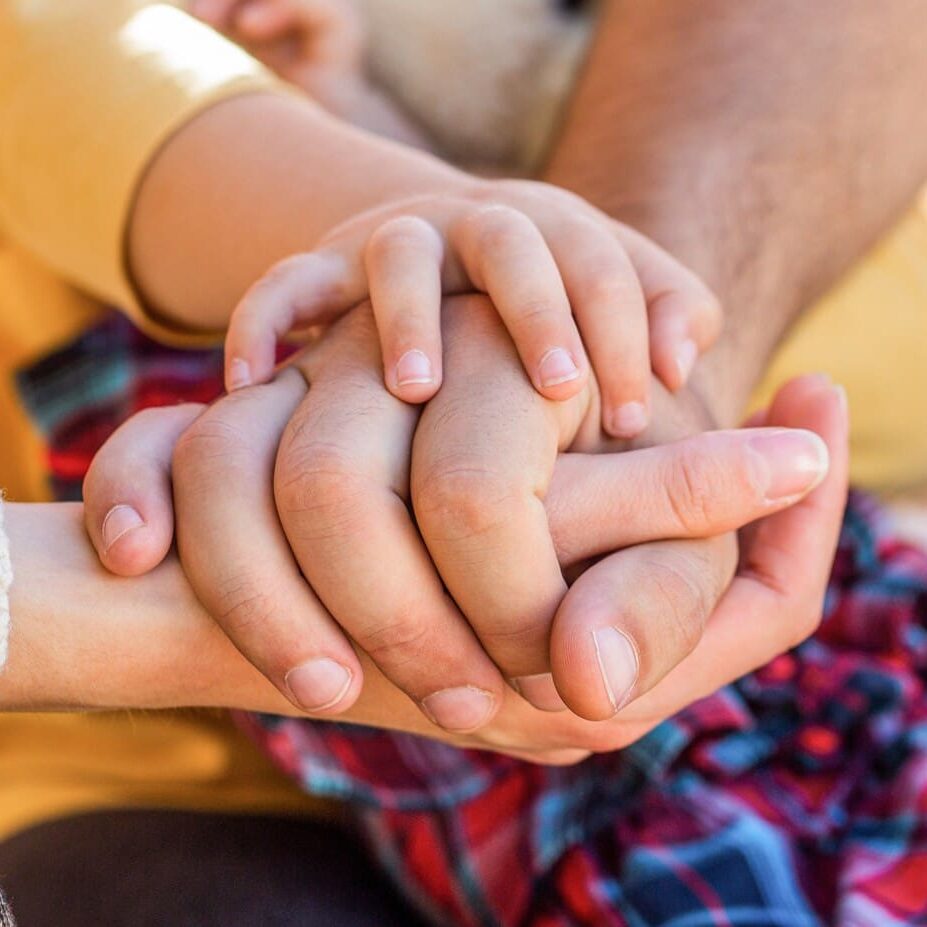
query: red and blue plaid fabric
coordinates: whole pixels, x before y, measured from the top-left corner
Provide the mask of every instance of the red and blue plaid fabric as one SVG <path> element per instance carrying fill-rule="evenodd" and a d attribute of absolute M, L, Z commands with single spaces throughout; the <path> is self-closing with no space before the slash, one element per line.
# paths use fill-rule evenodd
<path fill-rule="evenodd" d="M 827 597 L 825 622 L 815 638 L 666 722 L 630 748 L 567 768 L 544 768 L 390 732 L 261 716 L 246 716 L 241 722 L 278 764 L 309 791 L 349 802 L 378 857 L 410 899 L 437 924 L 525 927 L 746 927 L 892 927 L 927 921 L 927 556 L 892 539 L 871 500 L 852 497 Z M 47 432 L 56 487 L 70 497 L 94 450 L 121 418 L 145 405 L 214 396 L 220 388 L 221 363 L 216 352 L 173 352 L 156 346 L 113 318 L 59 356 L 20 377 L 23 394 Z"/>

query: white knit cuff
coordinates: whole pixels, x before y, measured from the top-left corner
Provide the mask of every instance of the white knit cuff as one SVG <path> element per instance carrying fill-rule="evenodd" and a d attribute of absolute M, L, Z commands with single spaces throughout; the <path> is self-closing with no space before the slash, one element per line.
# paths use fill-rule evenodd
<path fill-rule="evenodd" d="M 2 495 L 0 495 L 0 670 L 5 665 L 7 658 L 10 627 L 10 615 L 9 592 L 13 579 L 12 565 L 9 548 L 9 541 L 4 529 Z"/>

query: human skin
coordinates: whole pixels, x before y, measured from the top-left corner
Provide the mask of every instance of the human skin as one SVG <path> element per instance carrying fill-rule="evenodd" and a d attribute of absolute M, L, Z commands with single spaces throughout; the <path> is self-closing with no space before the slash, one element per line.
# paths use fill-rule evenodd
<path fill-rule="evenodd" d="M 695 389 L 682 392 L 658 419 L 644 441 L 659 442 L 718 423 L 733 423 L 772 346 L 798 311 L 873 239 L 925 175 L 923 144 L 908 129 L 920 118 L 923 16 L 915 3 L 900 1 L 878 9 L 857 2 L 809 19 L 796 2 L 760 11 L 756 6 L 719 2 L 710 17 L 703 6 L 663 3 L 621 7 L 627 19 L 607 8 L 598 44 L 546 177 L 573 187 L 633 221 L 684 256 L 705 274 L 726 305 L 728 333 L 696 375 Z M 264 168 L 282 162 L 296 181 L 284 197 L 274 184 L 284 173 L 249 174 L 247 163 L 233 168 L 244 189 L 242 219 L 253 213 L 271 216 L 272 235 L 250 250 L 221 230 L 203 256 L 204 235 L 186 247 L 179 203 L 157 199 L 176 168 L 168 145 L 143 187 L 130 229 L 130 250 L 139 280 L 158 282 L 165 299 L 180 293 L 179 282 L 197 276 L 204 294 L 212 287 L 241 288 L 243 278 L 307 238 L 304 222 L 286 214 L 301 194 L 296 153 L 308 141 L 304 128 L 290 133 L 292 115 L 276 108 L 261 115 L 240 102 L 199 127 L 182 176 L 202 182 L 207 194 L 226 168 L 212 163 L 217 173 L 199 179 L 199 151 L 234 149 L 237 132 L 252 119 L 295 143 L 288 151 L 252 153 Z M 192 230 L 207 231 L 220 216 L 206 195 Z M 719 549 L 715 568 L 733 569 L 731 545 Z M 276 659 L 288 649 L 295 658 L 298 648 L 284 637 L 273 640 Z M 808 553 L 815 570 L 826 569 L 824 547 Z M 123 553 L 110 547 L 103 558 L 115 567 Z M 808 627 L 800 609 L 791 617 L 795 629 Z M 470 485 L 467 499 L 480 500 L 480 486 Z M 680 558 L 683 575 L 691 576 L 692 563 Z M 94 514 L 97 538 L 105 508 Z M 718 661 L 717 680 L 726 678 L 726 667 Z M 232 255 L 227 276 L 216 273 Z M 695 588 L 704 589 L 706 581 L 694 576 Z M 126 559 L 135 557 L 127 540 Z M 870 196 L 853 195 L 862 186 Z"/>
<path fill-rule="evenodd" d="M 0 706 L 5 710 L 72 710 L 209 705 L 301 715 L 234 647 L 197 601 L 173 553 L 148 575 L 129 579 L 112 576 L 101 567 L 83 529 L 83 513 L 78 505 L 6 505 L 5 513 L 16 580 L 12 588 L 13 629 L 9 662 L 0 678 Z M 744 565 L 691 653 L 670 674 L 611 721 L 591 724 L 568 713 L 539 712 L 507 688 L 494 721 L 472 734 L 450 734 L 432 723 L 359 652 L 366 681 L 357 701 L 340 719 L 425 734 L 454 744 L 496 750 L 539 762 L 564 763 L 629 743 L 665 717 L 716 687 L 720 655 L 733 679 L 810 633 L 818 619 L 828 570 L 808 569 L 809 554 L 823 545 L 832 550 L 840 524 L 846 489 L 846 413 L 838 391 L 816 376 L 792 382 L 778 395 L 764 422 L 775 429 L 804 427 L 819 432 L 829 447 L 831 466 L 826 480 L 800 502 L 766 518 L 743 536 Z M 565 565 L 603 550 L 645 543 L 662 535 L 695 536 L 727 530 L 742 520 L 770 511 L 764 483 L 757 480 L 754 439 L 763 431 L 698 436 L 683 445 L 605 456 L 562 455 L 547 501 L 559 557 Z M 124 482 L 152 463 L 150 441 L 171 445 L 181 424 L 199 412 L 193 406 L 149 411 L 125 427 L 122 437 L 150 443 L 137 461 L 116 446 L 101 456 L 102 475 Z M 633 579 L 609 557 L 576 584 L 564 604 L 563 619 L 570 623 L 585 612 L 600 577 L 609 581 Z M 721 460 L 732 492 L 701 507 L 690 495 L 686 476 L 711 480 Z M 283 391 L 299 387 L 299 376 L 290 374 L 276 386 Z M 645 479 L 655 471 L 667 476 L 665 486 Z M 164 479 L 164 470 L 146 475 Z"/>
<path fill-rule="evenodd" d="M 160 447 L 137 436 L 130 447 L 119 435 L 95 462 L 84 487 L 92 527 L 115 498 L 129 498 L 145 516 L 147 527 L 128 539 L 137 558 L 161 557 L 172 541 L 171 486 L 177 513 L 178 548 L 194 588 L 240 648 L 293 702 L 333 714 L 348 708 L 361 690 L 360 669 L 315 594 L 363 650 L 431 716 L 453 731 L 485 724 L 501 703 L 504 683 L 482 647 L 505 669 L 505 645 L 517 639 L 525 657 L 550 671 L 549 627 L 566 589 L 554 588 L 549 618 L 542 610 L 506 627 L 507 604 L 545 589 L 547 514 L 535 507 L 553 491 L 558 446 L 600 450 L 595 396 L 564 405 L 538 398 L 512 358 L 512 347 L 490 306 L 471 296 L 447 303 L 448 381 L 416 425 L 417 411 L 395 400 L 383 388 L 375 361 L 377 346 L 368 310 L 358 309 L 299 364 L 312 387 L 304 397 L 288 379 L 223 398 L 187 428 L 182 421 Z M 687 518 L 680 535 L 705 534 L 700 541 L 666 541 L 620 555 L 625 596 L 610 598 L 614 615 L 591 609 L 579 628 L 567 621 L 558 682 L 573 679 L 571 707 L 592 718 L 608 718 L 615 713 L 615 693 L 604 691 L 595 656 L 574 643 L 592 637 L 591 621 L 620 628 L 636 645 L 640 672 L 624 683 L 641 696 L 690 648 L 733 574 L 708 556 L 718 542 Z M 821 476 L 819 449 L 815 442 L 781 448 L 766 504 L 770 511 L 797 498 Z M 469 573 L 489 572 L 498 606 L 480 613 L 496 620 L 466 623 L 442 587 L 429 557 L 452 564 L 444 570 L 452 590 L 472 583 Z M 715 473 L 683 474 L 691 510 L 727 504 L 736 468 L 728 472 L 719 456 Z M 480 526 L 481 513 L 464 500 L 469 477 L 489 472 L 506 492 L 498 500 L 504 533 L 493 543 L 499 525 Z M 642 500 L 639 515 L 648 520 L 647 487 L 659 497 L 666 473 L 655 461 L 633 480 Z M 315 672 L 317 690 L 335 670 L 334 661 L 348 676 L 311 701 L 304 678 L 294 687 L 294 670 Z M 276 515 L 270 492 L 277 445 L 286 449 L 293 471 L 277 469 Z M 511 378 L 483 387 L 481 364 L 511 369 Z M 420 526 L 427 552 L 405 506 L 411 487 L 417 512 L 428 510 Z M 449 699 L 471 695 L 484 713 L 475 717 Z M 679 537 L 677 529 L 652 517 L 654 537 Z M 444 501 L 450 501 L 452 531 L 441 534 Z M 503 438 L 508 452 L 494 473 L 489 467 Z M 473 394 L 489 390 L 476 415 L 468 403 Z M 531 568 L 522 575 L 511 564 L 518 554 Z M 417 479 L 426 483 L 424 497 L 414 498 Z M 554 546 L 552 572 L 563 583 Z M 223 473 L 221 492 L 215 492 L 216 469 Z M 91 528 L 96 545 L 105 547 L 103 536 Z M 668 585 L 679 601 L 666 603 Z M 770 476 L 761 466 L 753 482 Z M 417 428 L 411 463 L 408 445 Z"/>
<path fill-rule="evenodd" d="M 862 0 L 825 0 L 812 6 L 797 0 L 769 3 L 734 0 L 655 0 L 645 3 L 604 3 L 593 46 L 542 178 L 573 191 L 657 241 L 701 275 L 719 297 L 726 312 L 724 337 L 696 369 L 696 388 L 708 401 L 718 424 L 735 424 L 777 344 L 794 320 L 854 262 L 912 202 L 927 177 L 927 125 L 922 92 L 927 83 L 927 18 L 920 0 L 893 0 L 875 5 Z"/>
<path fill-rule="evenodd" d="M 141 184 L 128 230 L 129 268 L 151 313 L 188 333 L 228 330 L 226 379 L 231 389 L 262 381 L 272 369 L 277 340 L 295 329 L 330 322 L 365 298 L 372 299 L 381 335 L 385 381 L 398 398 L 419 403 L 432 397 L 441 384 L 440 295 L 485 291 L 503 317 L 537 390 L 550 399 L 568 399 L 583 388 L 591 360 L 600 381 L 605 429 L 619 438 L 642 432 L 649 417 L 651 368 L 673 389 L 685 380 L 697 355 L 712 343 L 720 327 L 720 310 L 714 296 L 694 275 L 646 239 L 574 196 L 551 186 L 471 177 L 424 153 L 380 139 L 330 117 L 308 99 L 260 94 L 224 101 L 182 127 L 154 159 Z M 276 227 L 266 201 L 288 196 L 292 209 L 301 211 L 302 246 L 280 255 L 285 233 Z M 251 274 L 245 284 L 236 269 L 221 290 L 214 286 L 217 265 L 240 259 L 239 268 Z M 675 322 L 661 327 L 665 335 L 650 345 L 649 314 Z M 182 215 L 184 224 L 180 240 L 167 244 L 161 235 Z M 187 247 L 196 248 L 203 263 L 195 270 L 189 266 Z M 291 187 L 303 181 L 310 185 L 304 198 Z M 241 124 L 249 126 L 255 137 L 239 139 Z M 683 365 L 676 358 L 683 347 L 690 349 Z M 229 296 L 235 282 L 248 292 Z M 222 217 L 214 215 L 214 204 L 225 204 Z M 176 274 L 193 274 L 178 286 Z"/>

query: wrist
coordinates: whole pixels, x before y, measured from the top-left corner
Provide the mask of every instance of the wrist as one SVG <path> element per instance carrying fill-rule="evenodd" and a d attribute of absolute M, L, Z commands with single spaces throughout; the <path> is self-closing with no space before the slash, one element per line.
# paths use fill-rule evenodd
<path fill-rule="evenodd" d="M 324 234 L 350 216 L 389 201 L 417 194 L 463 190 L 473 182 L 470 176 L 424 152 L 411 150 L 357 129 L 329 116 L 309 100 L 289 95 L 255 93 L 227 99 L 199 114 L 176 133 L 151 161 L 143 177 L 127 223 L 127 252 L 130 274 L 145 304 L 164 320 L 189 330 L 223 330 L 231 310 L 249 286 L 275 263 L 294 254 L 313 249 Z"/>

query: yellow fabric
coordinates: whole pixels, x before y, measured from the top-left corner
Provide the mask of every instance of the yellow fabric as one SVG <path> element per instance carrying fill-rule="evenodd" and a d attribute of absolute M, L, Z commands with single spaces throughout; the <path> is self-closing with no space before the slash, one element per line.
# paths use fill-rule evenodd
<path fill-rule="evenodd" d="M 324 805 L 303 793 L 268 762 L 222 713 L 157 713 L 82 715 L 12 715 L 0 718 L 0 839 L 37 822 L 84 811 L 125 807 L 163 807 L 196 810 L 283 813 L 318 813 Z"/>
<path fill-rule="evenodd" d="M 136 0 L 2 0 L 0 14 L 0 228 L 57 273 L 107 301 L 126 309 L 150 332 L 157 326 L 141 312 L 123 260 L 126 219 L 142 172 L 160 145 L 195 113 L 230 95 L 278 86 L 275 78 L 242 50 L 171 4 Z"/>
<path fill-rule="evenodd" d="M 123 262 L 123 231 L 134 192 L 149 160 L 165 140 L 196 113 L 224 97 L 270 87 L 274 80 L 242 51 L 170 5 L 119 0 L 0 0 L 0 488 L 23 501 L 46 499 L 41 442 L 17 403 L 13 380 L 16 369 L 38 359 L 73 338 L 100 313 L 100 303 L 80 291 L 124 308 L 149 334 L 166 334 L 141 311 Z M 199 713 L 150 713 L 130 715 L 0 716 L 0 838 L 39 820 L 91 808 L 139 805 L 233 810 L 320 811 L 322 804 L 306 798 L 252 748 L 223 715 Z"/>
<path fill-rule="evenodd" d="M 847 389 L 851 420 L 851 479 L 855 485 L 884 493 L 895 493 L 927 485 L 927 195 L 915 207 L 852 271 L 805 316 L 778 353 L 758 393 L 756 405 L 766 404 L 777 386 L 803 371 L 824 371 Z"/>
<path fill-rule="evenodd" d="M 11 378 L 16 369 L 72 338 L 95 318 L 100 305 L 70 284 L 127 310 L 149 333 L 166 334 L 142 312 L 125 269 L 122 250 L 125 220 L 137 183 L 152 155 L 168 136 L 198 111 L 225 96 L 269 86 L 272 79 L 236 48 L 170 6 L 130 0 L 0 0 L 0 482 L 15 499 L 45 499 L 40 442 L 17 404 Z M 137 805 L 236 810 L 317 811 L 321 808 L 281 778 L 218 713 L 143 713 L 139 714 L 0 717 L 0 838 L 38 821 L 80 810 Z M 927 365 L 920 360 L 927 340 L 927 213 L 913 213 L 814 310 L 777 358 L 762 392 L 793 373 L 823 368 L 848 387 L 853 417 L 853 475 L 857 483 L 881 488 L 915 483 L 927 477 Z"/>

